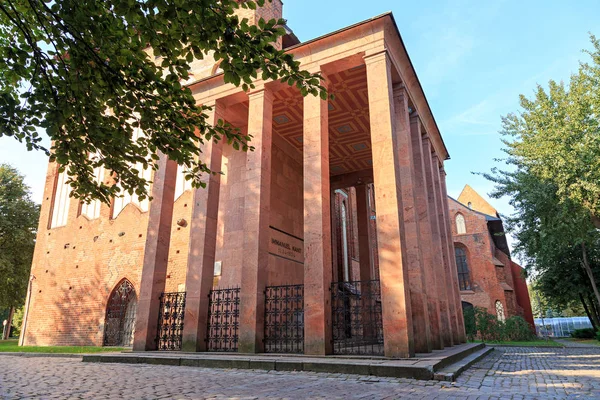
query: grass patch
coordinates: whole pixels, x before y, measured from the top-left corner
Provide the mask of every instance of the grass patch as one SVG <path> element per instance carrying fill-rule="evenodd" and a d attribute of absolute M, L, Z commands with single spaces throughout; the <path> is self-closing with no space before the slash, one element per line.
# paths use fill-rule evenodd
<path fill-rule="evenodd" d="M 590 345 L 600 346 L 600 341 L 599 341 L 595 339 L 589 339 L 571 338 L 564 338 L 561 340 L 565 340 L 571 342 L 579 343 L 583 344 Z"/>
<path fill-rule="evenodd" d="M 484 342 L 491 345 L 504 345 L 526 347 L 562 347 L 563 345 L 550 339 L 549 340 L 539 339 L 538 340 L 524 341 L 492 341 Z M 482 342 L 481 340 L 475 340 L 474 342 L 478 343 Z"/>
<path fill-rule="evenodd" d="M 124 348 L 108 347 L 84 346 L 18 346 L 18 339 L 10 339 L 8 340 L 0 341 L 0 352 L 13 352 L 36 353 L 45 353 L 68 354 L 98 353 L 105 352 L 116 352 L 124 350 Z"/>

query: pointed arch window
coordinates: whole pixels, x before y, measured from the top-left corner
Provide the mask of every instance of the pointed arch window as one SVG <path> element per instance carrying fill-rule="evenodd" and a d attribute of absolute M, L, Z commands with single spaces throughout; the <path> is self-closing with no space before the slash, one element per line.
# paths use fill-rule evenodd
<path fill-rule="evenodd" d="M 458 215 L 457 213 L 455 219 L 457 234 L 465 234 L 466 232 L 466 228 L 465 219 L 463 215 L 459 213 Z"/>
<path fill-rule="evenodd" d="M 500 322 L 504 322 L 505 320 L 505 316 L 504 307 L 501 301 L 497 300 L 495 304 L 496 311 L 497 317 Z"/>
<path fill-rule="evenodd" d="M 50 229 L 67 225 L 70 202 L 70 194 L 72 189 L 70 185 L 66 183 L 68 179 L 67 169 L 66 170 L 58 174 L 54 195 L 52 213 L 50 224 Z"/>
<path fill-rule="evenodd" d="M 174 197 L 176 201 L 185 191 L 192 189 L 192 180 L 185 180 L 185 175 L 186 171 L 184 166 L 179 165 L 177 171 L 175 193 Z"/>
<path fill-rule="evenodd" d="M 459 285 L 460 290 L 471 290 L 471 285 L 470 274 L 468 265 L 466 252 L 464 248 L 455 246 L 455 255 L 458 273 Z"/>
<path fill-rule="evenodd" d="M 96 219 L 100 217 L 101 204 L 102 204 L 100 200 L 94 200 L 87 204 L 82 202 L 81 209 L 81 215 L 85 216 L 91 220 Z M 99 166 L 94 169 L 94 181 L 97 185 L 101 184 L 104 178 L 105 170 L 104 166 Z M 92 155 L 91 159 L 94 159 Z"/>
<path fill-rule="evenodd" d="M 139 199 L 138 195 L 134 193 L 124 192 L 121 196 L 114 199 L 112 217 L 114 220 L 126 206 L 131 203 L 136 205 L 142 212 L 147 212 L 149 209 L 149 200 L 147 197 L 143 200 Z M 132 169 L 138 171 L 138 176 L 148 181 L 151 179 L 152 174 L 152 170 L 150 167 L 144 168 L 144 164 L 140 162 L 133 164 Z M 132 141 L 135 141 L 144 135 L 144 134 L 140 128 L 136 128 L 133 133 Z"/>

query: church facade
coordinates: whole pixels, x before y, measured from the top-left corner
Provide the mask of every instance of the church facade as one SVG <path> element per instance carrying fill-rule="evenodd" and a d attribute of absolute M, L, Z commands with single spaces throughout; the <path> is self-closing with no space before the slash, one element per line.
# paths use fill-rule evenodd
<path fill-rule="evenodd" d="M 449 156 L 392 14 L 386 14 L 301 44 L 291 31 L 280 43 L 306 70 L 322 73 L 335 100 L 325 101 L 313 96 L 302 97 L 296 89 L 280 83 L 258 81 L 250 94 L 224 82 L 217 65 L 208 58 L 195 64 L 189 85 L 198 103 L 212 106 L 211 121 L 223 120 L 253 136 L 254 152 L 239 152 L 222 143 L 206 143 L 202 156 L 212 170 L 224 172 L 207 178 L 205 189 L 191 189 L 175 163 L 162 158 L 157 172 L 142 171 L 152 178 L 152 202 L 138 200 L 134 195 L 115 199 L 110 206 L 96 202 L 84 205 L 69 197 L 69 189 L 56 164 L 49 163 L 21 343 L 27 345 L 86 345 L 131 346 L 136 350 L 233 351 L 248 353 L 273 352 L 315 354 L 377 354 L 392 357 L 406 357 L 466 342 L 445 183 L 444 162 Z M 282 2 L 276 0 L 246 16 L 251 20 L 281 16 Z M 110 172 L 97 169 L 97 178 L 109 181 Z"/>
<path fill-rule="evenodd" d="M 448 198 L 450 213 L 453 222 L 452 227 L 459 286 L 463 308 L 478 307 L 486 310 L 502 321 L 513 316 L 521 316 L 535 329 L 533 314 L 524 269 L 512 259 L 504 231 L 503 221 L 497 211 L 482 197 L 467 184 L 457 199 Z"/>

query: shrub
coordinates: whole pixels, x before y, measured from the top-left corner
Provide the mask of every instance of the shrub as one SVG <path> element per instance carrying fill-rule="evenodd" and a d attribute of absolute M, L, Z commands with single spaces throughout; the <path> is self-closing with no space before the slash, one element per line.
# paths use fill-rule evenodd
<path fill-rule="evenodd" d="M 503 325 L 503 340 L 516 341 L 526 341 L 533 340 L 535 336 L 530 325 L 520 316 L 514 316 L 507 319 Z"/>
<path fill-rule="evenodd" d="M 495 315 L 488 313 L 486 309 L 480 308 L 476 308 L 475 314 L 476 326 L 479 338 L 485 341 L 497 341 L 502 340 L 502 324 Z"/>
<path fill-rule="evenodd" d="M 600 340 L 600 329 L 597 333 L 596 331 L 596 338 L 599 342 Z"/>
<path fill-rule="evenodd" d="M 596 335 L 594 329 L 590 328 L 585 328 L 583 329 L 577 329 L 572 332 L 571 333 L 571 337 L 575 338 L 584 339 L 593 339 Z"/>
<path fill-rule="evenodd" d="M 464 321 L 466 334 L 469 341 L 474 341 L 477 334 L 477 330 L 475 312 L 475 308 L 470 307 L 463 310 Z"/>
<path fill-rule="evenodd" d="M 465 329 L 468 336 L 468 340 L 472 341 L 476 338 L 485 341 L 527 341 L 532 340 L 536 337 L 531 327 L 521 316 L 514 316 L 509 318 L 504 322 L 498 320 L 496 316 L 488 312 L 486 309 L 475 307 L 476 308 L 464 310 Z"/>

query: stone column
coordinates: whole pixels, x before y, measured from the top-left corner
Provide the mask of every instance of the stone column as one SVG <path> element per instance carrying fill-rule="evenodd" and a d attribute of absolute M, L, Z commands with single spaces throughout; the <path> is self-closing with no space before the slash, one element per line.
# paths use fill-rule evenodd
<path fill-rule="evenodd" d="M 445 281 L 446 277 L 445 273 L 442 242 L 437 199 L 439 193 L 435 190 L 434 173 L 434 168 L 437 169 L 433 162 L 432 153 L 432 146 L 429 138 L 426 134 L 422 140 L 422 144 L 425 169 L 426 188 L 433 243 L 432 251 L 434 256 L 433 260 L 436 279 L 439 309 L 440 309 L 441 331 L 444 346 L 452 346 L 452 335 L 448 303 L 447 286 Z"/>
<path fill-rule="evenodd" d="M 252 144 L 256 150 L 248 152 L 246 165 L 243 228 L 244 232 L 243 249 L 242 278 L 240 296 L 240 322 L 239 353 L 259 353 L 264 351 L 264 294 L 268 264 L 270 195 L 272 138 L 272 122 L 273 94 L 268 90 L 264 88 L 249 94 L 249 111 L 248 134 L 252 136 Z"/>
<path fill-rule="evenodd" d="M 166 156 L 161 153 L 158 170 L 154 174 L 151 193 L 153 199 L 150 205 L 144 257 L 135 327 L 133 351 L 155 350 L 157 346 L 156 342 L 160 296 L 165 287 L 173 212 L 174 199 L 177 165 L 174 161 L 168 160 Z"/>
<path fill-rule="evenodd" d="M 186 277 L 186 304 L 185 311 L 182 350 L 191 352 L 200 351 L 206 351 L 206 340 L 208 316 L 208 300 L 213 281 L 217 231 L 218 210 L 220 191 L 220 174 L 206 175 L 204 181 L 207 187 L 194 189 L 191 219 L 188 259 Z M 222 142 L 205 141 L 200 158 L 212 171 L 220 172 L 222 159 Z M 207 122 L 215 126 L 220 119 L 224 119 L 225 108 L 220 102 L 216 102 L 212 105 L 212 110 L 207 112 L 208 116 Z"/>
<path fill-rule="evenodd" d="M 332 279 L 331 203 L 329 163 L 329 139 L 328 102 L 311 95 L 304 97 L 303 144 L 304 209 L 304 302 L 305 338 L 304 353 L 314 355 L 324 355 L 332 353 L 331 295 L 330 290 Z"/>
<path fill-rule="evenodd" d="M 415 352 L 426 353 L 432 350 L 429 315 L 427 304 L 427 297 L 425 277 L 422 259 L 422 246 L 420 242 L 420 227 L 418 223 L 418 216 L 416 211 L 415 174 L 415 168 L 412 147 L 408 105 L 408 94 L 404 85 L 399 85 L 394 88 L 394 101 L 396 132 L 400 151 L 398 155 L 399 159 L 400 175 L 403 210 L 407 267 L 409 275 L 410 294 Z"/>
<path fill-rule="evenodd" d="M 416 212 L 418 216 L 419 230 L 419 242 L 422 249 L 423 277 L 426 290 L 428 303 L 427 304 L 431 331 L 430 342 L 433 349 L 443 349 L 444 345 L 440 330 L 441 326 L 437 287 L 436 280 L 442 278 L 436 276 L 436 272 L 434 266 L 434 257 L 435 247 L 433 244 L 431 217 L 429 209 L 425 173 L 425 167 L 422 142 L 421 123 L 418 116 L 415 111 L 411 117 L 411 131 L 413 155 L 413 161 L 415 168 L 415 182 L 414 180 Z"/>
<path fill-rule="evenodd" d="M 441 164 L 437 154 L 432 153 L 433 160 L 434 188 L 436 192 L 436 197 L 442 252 L 444 266 L 445 280 L 451 331 L 453 344 L 459 344 L 458 326 L 458 322 L 456 310 L 456 301 L 454 289 L 454 277 L 451 271 L 451 258 L 455 255 L 450 253 L 451 244 L 447 236 L 447 223 L 445 211 L 444 202 L 447 202 L 447 198 L 442 197 L 439 169 Z"/>
<path fill-rule="evenodd" d="M 452 272 L 455 279 L 455 284 L 454 286 L 455 290 L 457 313 L 459 333 L 459 339 L 460 343 L 466 343 L 467 340 L 464 322 L 464 317 L 462 308 L 462 304 L 458 279 L 457 267 L 452 236 L 452 232 L 450 214 L 448 203 L 447 200 L 444 204 L 447 224 L 448 236 L 450 241 Z M 442 192 L 445 199 L 448 199 L 446 180 L 446 174 L 443 165 L 440 169 L 442 189 Z"/>
<path fill-rule="evenodd" d="M 355 186 L 356 194 L 356 201 L 357 219 L 360 272 L 357 280 L 364 281 L 374 279 L 371 275 L 372 268 L 371 263 L 371 253 L 369 229 L 370 221 L 370 216 L 368 202 L 367 186 L 363 184 Z"/>
<path fill-rule="evenodd" d="M 394 100 L 392 90 L 392 67 L 386 50 L 366 57 L 366 63 L 373 161 L 374 181 L 377 210 L 377 232 L 384 340 L 384 352 L 387 357 L 414 357 L 414 346 L 410 297 L 408 258 L 406 254 L 404 231 L 404 222 L 401 183 L 401 167 L 400 156 L 401 150 L 395 123 Z"/>
<path fill-rule="evenodd" d="M 444 222 L 443 226 L 446 250 L 448 254 L 448 267 L 450 278 L 447 283 L 451 285 L 449 295 L 449 302 L 451 299 L 451 310 L 453 309 L 456 322 L 455 332 L 453 330 L 453 339 L 455 344 L 464 343 L 466 338 L 464 327 L 464 321 L 458 283 L 457 267 L 450 223 L 448 200 L 445 183 L 446 175 L 443 168 L 443 162 L 440 160 L 437 175 L 437 180 L 439 184 L 440 197 L 443 199 L 441 207 Z"/>

